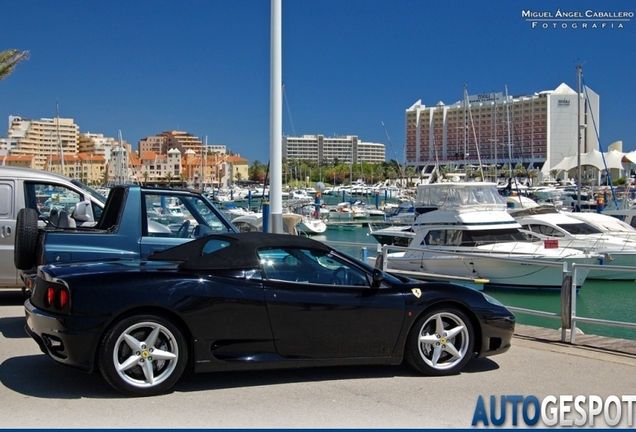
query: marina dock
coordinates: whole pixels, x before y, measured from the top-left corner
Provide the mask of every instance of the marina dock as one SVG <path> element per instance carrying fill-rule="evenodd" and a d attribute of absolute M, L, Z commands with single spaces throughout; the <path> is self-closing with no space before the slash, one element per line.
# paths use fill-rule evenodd
<path fill-rule="evenodd" d="M 585 349 L 614 354 L 618 356 L 633 356 L 636 360 L 636 341 L 632 340 L 616 338 L 587 334 L 577 333 L 574 344 L 561 342 L 561 330 L 558 330 L 542 327 L 521 324 L 517 324 L 515 328 L 515 338 L 536 341 L 558 346 Z M 569 332 L 567 339 L 569 342 Z"/>

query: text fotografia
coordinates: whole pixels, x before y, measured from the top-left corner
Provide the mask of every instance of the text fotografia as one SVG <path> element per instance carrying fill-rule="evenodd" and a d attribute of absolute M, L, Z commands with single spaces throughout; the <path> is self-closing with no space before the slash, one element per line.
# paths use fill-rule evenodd
<path fill-rule="evenodd" d="M 610 396 L 605 398 L 595 395 L 583 396 L 563 395 L 557 396 L 551 395 L 547 396 L 540 401 L 536 396 L 508 395 L 502 395 L 498 397 L 492 395 L 487 399 L 479 395 L 471 425 L 476 426 L 536 426 L 540 420 L 543 426 L 574 426 L 587 427 L 604 422 L 606 426 L 616 426 L 622 421 L 629 427 L 634 426 L 634 404 L 636 400 L 636 395 Z"/>
<path fill-rule="evenodd" d="M 625 23 L 629 22 L 634 16 L 634 12 L 630 11 L 597 11 L 589 9 L 584 11 L 563 11 L 558 9 L 555 11 L 544 11 L 522 10 L 521 15 L 526 21 L 531 23 L 531 28 L 536 29 L 556 29 L 560 28 L 565 29 L 569 28 L 578 29 L 623 29 Z"/>

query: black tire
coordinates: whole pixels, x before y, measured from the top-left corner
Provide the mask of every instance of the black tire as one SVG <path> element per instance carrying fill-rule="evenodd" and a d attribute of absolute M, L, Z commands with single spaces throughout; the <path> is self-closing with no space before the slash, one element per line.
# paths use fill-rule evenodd
<path fill-rule="evenodd" d="M 101 373 L 108 383 L 120 392 L 130 396 L 150 396 L 165 393 L 176 383 L 184 371 L 188 360 L 188 349 L 186 341 L 179 327 L 169 320 L 163 317 L 155 315 L 139 315 L 125 318 L 118 322 L 108 330 L 100 345 L 98 356 L 98 366 Z M 125 362 L 129 362 L 129 368 L 122 367 Z M 156 331 L 156 336 L 151 335 Z"/>
<path fill-rule="evenodd" d="M 450 375 L 459 373 L 474 354 L 474 330 L 470 320 L 462 311 L 452 307 L 440 307 L 427 312 L 419 318 L 409 333 L 405 351 L 405 358 L 410 365 L 421 373 L 428 375 Z"/>
<path fill-rule="evenodd" d="M 14 242 L 14 264 L 17 269 L 22 270 L 29 270 L 36 264 L 36 252 L 38 232 L 38 215 L 36 210 L 29 208 L 23 208 L 18 211 L 16 222 L 16 230 Z"/>

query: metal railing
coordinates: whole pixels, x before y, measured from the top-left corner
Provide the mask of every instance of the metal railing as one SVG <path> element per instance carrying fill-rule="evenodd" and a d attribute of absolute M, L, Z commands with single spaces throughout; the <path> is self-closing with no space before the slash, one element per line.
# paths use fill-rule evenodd
<path fill-rule="evenodd" d="M 570 343 L 575 343 L 576 326 L 577 322 L 610 326 L 614 326 L 630 328 L 636 328 L 636 323 L 600 319 L 578 316 L 576 313 L 576 287 L 572 283 L 570 295 L 570 325 L 571 329 L 570 336 Z M 582 264 L 575 264 L 577 263 L 571 265 L 572 280 L 575 280 L 576 272 L 581 269 L 607 271 L 614 270 L 631 272 L 636 273 L 636 268 L 629 266 L 600 265 Z M 562 341 L 566 340 L 562 331 Z"/>
<path fill-rule="evenodd" d="M 541 261 L 541 265 L 563 268 L 563 280 L 560 292 L 560 300 L 561 312 L 557 313 L 509 306 L 505 306 L 512 311 L 532 315 L 556 319 L 561 319 L 561 342 L 567 342 L 567 331 L 570 331 L 570 343 L 575 344 L 577 323 L 595 324 L 636 329 L 636 323 L 586 317 L 577 315 L 576 302 L 577 298 L 576 294 L 578 287 L 576 283 L 578 270 L 617 271 L 626 271 L 636 273 L 636 268 L 629 266 L 622 266 L 573 263 L 568 270 L 568 263 Z M 390 250 L 414 250 L 404 247 L 377 244 L 376 266 L 385 271 L 395 271 L 389 268 L 386 257 Z M 327 243 L 338 246 L 354 247 L 361 247 L 360 259 L 365 262 L 368 255 L 368 248 L 375 246 L 372 244 L 325 241 Z M 514 258 L 496 257 L 491 258 L 506 261 L 513 261 L 521 263 L 537 265 L 537 260 L 525 260 Z M 449 252 L 434 249 L 434 253 L 458 256 L 471 257 L 471 253 Z M 445 275 L 439 275 L 441 279 L 451 280 L 455 278 Z M 397 271 L 408 275 L 414 272 Z M 456 278 L 465 280 L 470 278 Z M 435 276 L 428 273 L 427 276 Z M 377 262 L 378 257 L 381 261 Z"/>

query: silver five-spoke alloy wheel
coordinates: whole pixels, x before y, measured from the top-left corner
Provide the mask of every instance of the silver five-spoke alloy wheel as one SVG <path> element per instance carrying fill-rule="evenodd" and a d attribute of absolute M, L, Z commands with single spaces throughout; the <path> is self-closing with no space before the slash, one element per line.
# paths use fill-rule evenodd
<path fill-rule="evenodd" d="M 121 378 L 136 387 L 149 387 L 159 384 L 164 381 L 174 372 L 179 354 L 179 348 L 172 333 L 165 327 L 156 323 L 148 322 L 142 322 L 131 326 L 123 332 L 116 342 L 116 348 L 113 352 L 113 361 Z"/>
<path fill-rule="evenodd" d="M 420 318 L 412 329 L 407 347 L 406 357 L 410 364 L 422 372 L 431 375 L 445 375 L 459 372 L 472 356 L 474 349 L 474 333 L 470 321 L 463 312 L 452 308 L 444 308 L 429 312 Z"/>
<path fill-rule="evenodd" d="M 168 320 L 159 316 L 146 315 L 124 319 L 111 328 L 105 337 L 101 346 L 99 366 L 102 373 L 108 382 L 118 390 L 129 395 L 142 396 L 158 394 L 170 388 L 178 379 L 184 371 L 188 355 L 186 343 L 178 327 Z"/>

